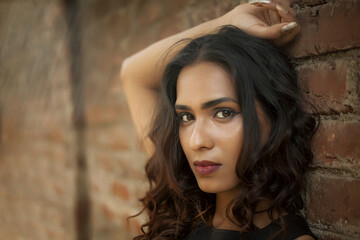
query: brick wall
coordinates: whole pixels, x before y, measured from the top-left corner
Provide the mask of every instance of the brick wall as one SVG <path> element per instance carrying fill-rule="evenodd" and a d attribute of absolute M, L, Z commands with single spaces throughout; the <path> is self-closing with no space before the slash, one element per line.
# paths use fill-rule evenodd
<path fill-rule="evenodd" d="M 75 192 L 74 187 L 74 181 L 76 174 L 73 160 L 75 152 L 74 139 L 74 131 L 71 119 L 72 107 L 69 77 L 69 65 L 66 47 L 66 23 L 62 17 L 62 11 L 57 1 L 1 1 L 0 6 L 0 158 L 0 239 L 71 239 L 75 234 L 73 213 Z"/>
<path fill-rule="evenodd" d="M 63 0 L 45 1 L 4 0 L 0 2 L 0 188 L 0 239 L 129 239 L 137 233 L 144 216 L 127 222 L 127 217 L 140 209 L 137 199 L 142 196 L 147 186 L 144 176 L 145 156 L 139 149 L 134 129 L 118 77 L 118 73 L 123 59 L 157 40 L 220 15 L 237 5 L 240 1 L 200 0 L 83 0 L 71 1 Z M 314 141 L 315 161 L 307 178 L 306 209 L 305 213 L 313 230 L 322 239 L 360 239 L 360 67 L 360 30 L 357 26 L 360 21 L 360 0 L 292 0 L 302 27 L 302 32 L 287 48 L 299 73 L 300 83 L 307 96 L 319 110 L 322 123 Z"/>
<path fill-rule="evenodd" d="M 300 36 L 289 46 L 289 51 L 294 58 L 304 91 L 320 113 L 321 125 L 315 137 L 314 145 L 315 151 L 315 159 L 311 172 L 307 175 L 306 214 L 315 233 L 322 239 L 360 239 L 360 116 L 360 87 L 359 83 L 360 71 L 360 30 L 355 23 L 360 23 L 360 1 L 295 1 L 302 29 Z"/>

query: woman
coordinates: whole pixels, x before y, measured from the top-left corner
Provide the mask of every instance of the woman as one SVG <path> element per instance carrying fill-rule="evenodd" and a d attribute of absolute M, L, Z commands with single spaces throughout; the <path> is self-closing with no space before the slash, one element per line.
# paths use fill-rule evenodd
<path fill-rule="evenodd" d="M 303 206 L 301 195 L 303 176 L 312 157 L 310 142 L 316 128 L 316 121 L 302 110 L 302 98 L 296 82 L 296 75 L 287 58 L 267 41 L 245 34 L 240 28 L 253 35 L 274 40 L 279 44 L 289 42 L 299 30 L 295 20 L 295 15 L 287 1 L 278 1 L 259 6 L 241 5 L 223 16 L 158 42 L 131 57 L 124 62 L 121 75 L 132 115 L 140 136 L 144 139 L 146 149 L 151 156 L 145 170 L 150 183 L 150 189 L 141 200 L 150 220 L 142 226 L 143 234 L 134 239 L 294 239 L 303 240 L 316 239 L 309 229 L 305 220 L 297 214 Z M 154 107 L 157 106 L 155 117 L 151 123 Z M 177 41 L 190 37 L 192 41 Z M 218 31 L 218 27 L 229 24 L 234 25 L 223 27 Z M 167 55 L 162 54 L 168 49 Z"/>

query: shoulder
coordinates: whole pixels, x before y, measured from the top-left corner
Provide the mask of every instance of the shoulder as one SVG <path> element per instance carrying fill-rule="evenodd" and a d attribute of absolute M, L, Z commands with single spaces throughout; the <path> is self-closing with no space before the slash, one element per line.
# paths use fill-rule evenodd
<path fill-rule="evenodd" d="M 201 224 L 197 225 L 191 232 L 184 240 L 201 240 L 208 239 L 210 236 L 211 231 L 211 227 L 206 225 L 207 224 Z"/>
<path fill-rule="evenodd" d="M 295 239 L 296 240 L 315 240 L 312 236 L 308 235 L 304 235 L 302 236 L 301 236 Z"/>
<path fill-rule="evenodd" d="M 286 239 L 305 240 L 313 240 L 317 239 L 310 229 L 308 224 L 305 218 L 299 215 L 295 214 L 290 214 L 284 217 L 287 225 L 288 231 L 288 238 Z"/>

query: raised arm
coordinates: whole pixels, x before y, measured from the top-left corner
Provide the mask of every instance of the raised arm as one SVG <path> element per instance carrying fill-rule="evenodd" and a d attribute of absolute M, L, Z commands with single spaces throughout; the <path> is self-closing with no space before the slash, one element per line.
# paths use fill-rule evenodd
<path fill-rule="evenodd" d="M 120 75 L 128 102 L 131 114 L 141 141 L 143 141 L 146 152 L 151 153 L 153 148 L 147 137 L 157 98 L 157 90 L 166 65 L 175 54 L 183 47 L 185 43 L 181 43 L 173 46 L 178 41 L 185 38 L 194 38 L 211 32 L 224 25 L 234 25 L 252 35 L 263 38 L 275 40 L 277 45 L 281 45 L 286 43 L 292 39 L 300 29 L 296 22 L 294 10 L 290 8 L 290 3 L 286 0 L 276 0 L 269 4 L 255 5 L 246 4 L 240 5 L 224 15 L 218 18 L 203 23 L 192 28 L 156 42 L 143 50 L 127 58 L 123 63 Z"/>

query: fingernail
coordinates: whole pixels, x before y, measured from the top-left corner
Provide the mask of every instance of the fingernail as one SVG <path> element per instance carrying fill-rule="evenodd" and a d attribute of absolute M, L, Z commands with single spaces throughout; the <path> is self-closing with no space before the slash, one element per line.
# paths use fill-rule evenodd
<path fill-rule="evenodd" d="M 297 23 L 296 22 L 292 22 L 282 27 L 281 30 L 284 32 L 289 32 L 295 28 L 297 27 Z"/>
<path fill-rule="evenodd" d="M 288 13 L 288 11 L 284 9 L 281 5 L 277 4 L 276 5 L 276 9 L 279 11 L 281 11 L 286 14 Z"/>
<path fill-rule="evenodd" d="M 271 2 L 271 0 L 249 0 L 248 3 L 251 4 L 257 5 L 266 4 L 270 4 Z"/>

